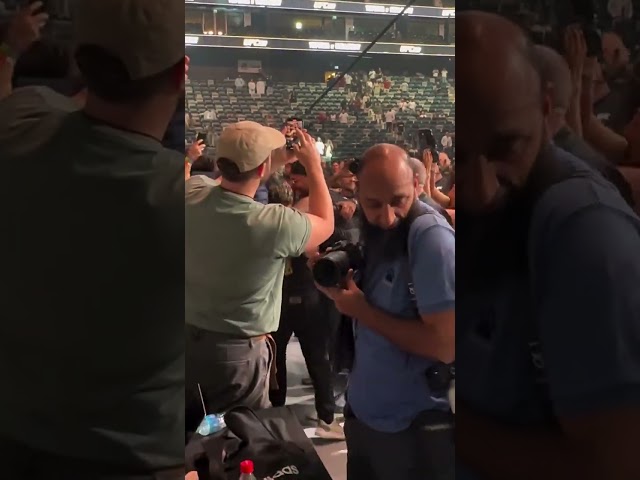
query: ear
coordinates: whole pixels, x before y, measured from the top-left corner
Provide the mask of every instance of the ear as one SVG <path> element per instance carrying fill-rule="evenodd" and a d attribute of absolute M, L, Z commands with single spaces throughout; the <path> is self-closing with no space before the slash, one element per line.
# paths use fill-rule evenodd
<path fill-rule="evenodd" d="M 267 170 L 267 165 L 268 161 L 266 162 L 265 162 L 258 167 L 257 171 L 259 178 L 263 178 Z"/>
<path fill-rule="evenodd" d="M 186 56 L 184 63 L 179 63 L 173 70 L 173 88 L 179 92 L 183 92 L 185 88 L 188 66 L 188 61 Z"/>

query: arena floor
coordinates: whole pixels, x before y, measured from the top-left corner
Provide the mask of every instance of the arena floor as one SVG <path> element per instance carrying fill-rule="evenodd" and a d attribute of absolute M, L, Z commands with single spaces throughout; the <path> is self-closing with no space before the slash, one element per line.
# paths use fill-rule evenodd
<path fill-rule="evenodd" d="M 303 386 L 301 382 L 303 378 L 308 376 L 305 364 L 298 341 L 293 337 L 288 347 L 287 352 L 288 388 L 287 405 L 291 405 L 304 427 L 308 437 L 312 439 L 318 453 L 333 480 L 346 480 L 346 442 L 325 441 L 314 437 L 316 415 L 314 405 L 314 395 L 312 387 Z"/>

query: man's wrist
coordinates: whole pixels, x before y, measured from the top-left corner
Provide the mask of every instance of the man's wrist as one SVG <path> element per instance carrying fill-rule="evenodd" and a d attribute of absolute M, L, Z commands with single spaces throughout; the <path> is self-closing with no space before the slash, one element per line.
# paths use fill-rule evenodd
<path fill-rule="evenodd" d="M 360 298 L 355 308 L 353 317 L 362 322 L 366 324 L 371 317 L 374 312 L 374 307 L 368 302 L 366 298 L 363 294 Z"/>
<path fill-rule="evenodd" d="M 308 176 L 313 175 L 322 177 L 324 180 L 324 172 L 321 164 L 318 164 L 314 163 L 309 166 L 305 166 L 305 170 L 306 170 Z"/>

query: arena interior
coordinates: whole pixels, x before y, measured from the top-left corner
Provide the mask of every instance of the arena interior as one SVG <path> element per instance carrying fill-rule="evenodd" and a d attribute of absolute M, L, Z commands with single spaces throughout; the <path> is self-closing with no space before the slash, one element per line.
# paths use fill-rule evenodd
<path fill-rule="evenodd" d="M 214 0 L 187 3 L 185 48 L 191 60 L 185 103 L 186 146 L 203 137 L 207 147 L 205 155 L 215 159 L 217 138 L 225 127 L 238 121 L 249 120 L 279 129 L 291 118 L 303 119 L 304 126 L 317 140 L 328 170 L 340 168 L 341 163 L 360 156 L 370 146 L 380 143 L 396 143 L 414 154 L 420 147 L 419 130 L 431 129 L 438 150 L 455 163 L 455 114 L 455 14 L 453 2 L 417 1 L 389 30 L 322 99 L 318 100 L 330 84 L 350 66 L 404 6 L 397 2 L 381 5 L 368 3 L 261 0 L 240 1 Z M 287 349 L 288 392 L 287 401 L 303 424 L 332 478 L 338 480 L 346 479 L 346 444 L 317 438 L 315 432 L 314 392 L 308 381 L 308 374 L 299 344 L 294 337 Z M 344 399 L 338 398 L 338 405 L 344 405 Z"/>

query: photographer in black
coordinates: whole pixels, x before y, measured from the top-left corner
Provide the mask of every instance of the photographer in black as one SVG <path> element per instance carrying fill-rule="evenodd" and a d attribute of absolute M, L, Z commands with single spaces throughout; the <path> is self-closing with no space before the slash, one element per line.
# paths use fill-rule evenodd
<path fill-rule="evenodd" d="M 298 338 L 315 393 L 315 403 L 318 416 L 317 436 L 325 439 L 344 440 L 344 431 L 335 418 L 334 382 L 330 354 L 334 349 L 333 340 L 339 320 L 339 314 L 333 305 L 315 287 L 312 275 L 307 266 L 307 257 L 303 255 L 291 259 L 284 278 L 282 311 L 278 331 L 273 335 L 276 345 L 276 373 L 278 389 L 270 391 L 270 400 L 275 407 L 285 405 L 287 388 L 286 349 L 293 333 Z M 345 198 L 337 191 L 330 191 L 334 207 L 335 228 L 334 233 L 329 240 L 320 246 L 320 251 L 339 240 L 357 241 L 358 232 L 353 221 L 356 205 L 355 201 Z M 299 161 L 291 164 L 290 181 L 298 201 L 294 206 L 305 213 L 308 209 L 309 191 L 306 169 Z"/>
<path fill-rule="evenodd" d="M 455 234 L 445 219 L 430 207 L 417 200 L 415 178 L 406 152 L 394 145 L 380 144 L 369 149 L 357 165 L 358 189 L 357 197 L 362 213 L 361 233 L 364 246 L 364 267 L 359 271 L 361 288 L 355 283 L 353 265 L 339 287 L 318 286 L 342 314 L 355 319 L 354 336 L 354 359 L 347 392 L 345 432 L 348 449 L 348 479 L 355 480 L 375 478 L 401 480 L 419 478 L 444 480 L 454 478 L 454 454 L 452 416 L 446 394 L 448 383 L 445 372 L 455 356 Z M 322 256 L 315 256 L 311 262 L 316 282 L 328 284 L 317 277 Z"/>

